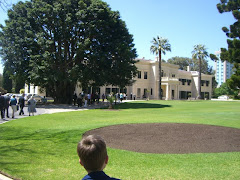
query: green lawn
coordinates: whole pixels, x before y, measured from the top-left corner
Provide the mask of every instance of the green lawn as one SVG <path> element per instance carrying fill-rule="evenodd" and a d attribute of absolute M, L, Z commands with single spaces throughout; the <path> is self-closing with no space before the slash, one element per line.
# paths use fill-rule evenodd
<path fill-rule="evenodd" d="M 69 179 L 69 180 L 80 179 L 86 174 L 85 170 L 79 165 L 76 149 L 77 144 L 83 133 L 91 129 L 115 124 L 134 123 L 171 123 L 175 122 L 180 123 L 187 123 L 206 124 L 239 128 L 240 130 L 240 102 L 189 101 L 134 101 L 136 102 L 122 104 L 118 107 L 121 111 L 107 111 L 99 110 L 79 111 L 47 115 L 33 116 L 16 120 L 0 125 L 0 170 L 13 176 L 22 179 L 32 179 L 36 180 Z M 136 180 L 153 179 L 151 180 L 164 179 L 212 179 L 237 180 L 240 176 L 240 152 L 226 153 L 217 153 L 177 154 L 156 154 L 138 153 L 127 151 L 108 148 L 110 160 L 108 165 L 105 170 L 107 174 L 126 180 L 131 179 Z"/>

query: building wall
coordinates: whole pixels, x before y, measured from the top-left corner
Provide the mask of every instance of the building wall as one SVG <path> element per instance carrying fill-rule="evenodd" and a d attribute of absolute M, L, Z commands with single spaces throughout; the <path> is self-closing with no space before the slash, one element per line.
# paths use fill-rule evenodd
<path fill-rule="evenodd" d="M 214 53 L 216 54 L 215 55 L 219 58 L 219 60 L 215 62 L 215 68 L 216 72 L 215 77 L 218 84 L 218 88 L 219 87 L 224 83 L 226 82 L 226 80 L 230 78 L 233 73 L 233 64 L 230 63 L 226 61 L 221 61 L 220 58 L 220 53 L 222 52 L 218 51 Z"/>
<path fill-rule="evenodd" d="M 194 71 L 187 71 L 179 70 L 179 66 L 171 64 L 166 63 L 162 63 L 162 87 L 161 85 L 163 95 L 163 99 L 167 100 L 171 100 L 186 99 L 189 97 L 196 98 L 198 94 L 197 90 L 198 84 L 198 72 Z M 159 82 L 158 67 L 158 61 L 154 61 L 142 59 L 136 59 L 139 61 L 136 65 L 140 74 L 135 77 L 135 83 L 131 86 L 126 87 L 126 92 L 128 99 L 132 96 L 137 100 L 140 99 L 144 99 L 148 96 L 151 99 L 158 99 L 158 86 Z M 203 80 L 202 89 L 202 98 L 207 94 L 208 98 L 211 98 L 212 88 L 212 75 L 208 75 L 202 74 L 202 82 Z M 100 94 L 107 94 L 113 91 L 111 90 L 119 87 L 108 86 L 104 86 L 100 88 Z M 81 92 L 81 89 L 77 89 L 76 92 Z M 147 91 L 146 96 L 145 95 L 144 91 Z M 108 90 L 106 93 L 106 88 Z"/>
<path fill-rule="evenodd" d="M 25 91 L 26 95 L 27 93 L 36 94 L 37 94 L 41 96 L 46 96 L 46 91 L 45 93 L 44 89 L 42 89 L 38 86 L 34 86 L 32 83 L 30 86 L 27 84 L 25 84 Z"/>

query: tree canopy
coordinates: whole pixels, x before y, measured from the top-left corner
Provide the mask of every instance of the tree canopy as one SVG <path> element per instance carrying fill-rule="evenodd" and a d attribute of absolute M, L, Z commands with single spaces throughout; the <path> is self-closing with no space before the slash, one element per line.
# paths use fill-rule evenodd
<path fill-rule="evenodd" d="M 213 96 L 217 98 L 219 96 L 224 95 L 228 95 L 232 97 L 233 98 L 237 98 L 238 94 L 238 91 L 236 90 L 232 90 L 228 85 L 228 83 L 223 83 L 221 86 L 215 89 L 214 90 Z"/>
<path fill-rule="evenodd" d="M 6 65 L 3 70 L 3 83 L 2 87 L 8 91 L 6 92 L 12 92 L 12 87 L 13 89 L 12 84 L 12 80 L 9 75 L 11 73 L 6 72 L 9 71 L 6 69 L 9 69 Z"/>
<path fill-rule="evenodd" d="M 9 19 L 6 22 L 6 26 L 1 26 L 0 43 L 3 60 L 8 63 L 12 70 L 15 77 L 22 78 L 27 83 L 32 83 L 46 89 L 47 93 L 54 98 L 56 102 L 66 103 L 71 97 L 78 81 L 84 87 L 92 86 L 96 87 L 108 84 L 115 85 L 123 87 L 132 83 L 132 79 L 136 74 L 135 57 L 136 59 L 136 50 L 133 43 L 133 37 L 129 33 L 127 28 L 125 22 L 120 19 L 120 15 L 118 11 L 112 11 L 110 7 L 104 2 L 100 0 L 33 0 L 30 2 L 20 2 L 12 7 L 8 12 Z"/>
<path fill-rule="evenodd" d="M 175 56 L 177 57 L 173 57 L 167 60 L 168 63 L 172 64 L 179 65 L 179 69 L 183 70 L 187 70 L 187 66 L 189 66 L 191 71 L 198 71 L 199 69 L 199 63 L 197 59 L 190 58 L 186 57 L 181 57 Z M 202 73 L 207 74 L 213 74 L 213 68 L 208 65 L 208 61 L 204 59 L 203 59 L 201 63 L 202 66 L 201 71 L 202 69 Z"/>
<path fill-rule="evenodd" d="M 240 10 L 240 1 L 238 0 L 221 0 L 221 1 L 218 5 L 217 3 L 217 7 L 220 13 L 228 12 L 232 12 L 233 15 L 236 20 L 235 24 L 230 25 L 230 28 L 224 27 L 222 29 L 225 33 L 228 38 L 229 38 L 227 41 L 228 45 L 228 49 L 224 48 L 221 48 L 221 53 L 220 57 L 222 61 L 227 61 L 234 64 L 235 72 L 232 76 L 227 82 L 232 89 L 240 89 L 240 65 L 239 67 L 240 61 L 240 13 L 239 8 Z"/>

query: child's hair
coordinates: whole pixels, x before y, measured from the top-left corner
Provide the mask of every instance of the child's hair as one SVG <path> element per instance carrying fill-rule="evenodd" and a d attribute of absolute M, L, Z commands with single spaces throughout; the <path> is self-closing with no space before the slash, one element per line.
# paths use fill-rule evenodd
<path fill-rule="evenodd" d="M 83 137 L 81 141 L 78 143 L 77 150 L 78 155 L 82 163 L 82 164 L 87 171 L 100 171 L 104 164 L 104 160 L 105 161 L 107 157 L 107 153 L 106 144 L 104 140 L 104 139 L 99 136 L 95 135 L 90 135 L 86 137 Z"/>

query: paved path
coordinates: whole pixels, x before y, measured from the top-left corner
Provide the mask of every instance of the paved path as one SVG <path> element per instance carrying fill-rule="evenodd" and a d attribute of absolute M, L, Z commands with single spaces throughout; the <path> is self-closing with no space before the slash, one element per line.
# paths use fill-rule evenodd
<path fill-rule="evenodd" d="M 94 109 L 99 108 L 105 106 L 107 106 L 107 102 L 103 103 L 100 103 L 96 105 L 91 105 L 86 108 L 82 107 L 78 108 L 77 106 L 63 104 L 57 105 L 52 104 L 48 105 L 37 105 L 37 109 L 36 107 L 37 113 L 36 111 L 35 115 L 48 114 L 56 113 L 61 112 L 77 111 L 81 111 L 90 109 Z M 11 118 L 12 116 L 12 109 L 13 108 L 9 107 L 9 118 L 5 117 L 5 120 L 1 119 L 0 120 L 0 124 L 13 120 L 19 119 L 20 118 L 29 117 L 28 108 L 29 107 L 24 107 L 24 115 L 19 116 L 19 112 L 18 110 L 15 114 L 15 118 L 13 119 Z"/>

